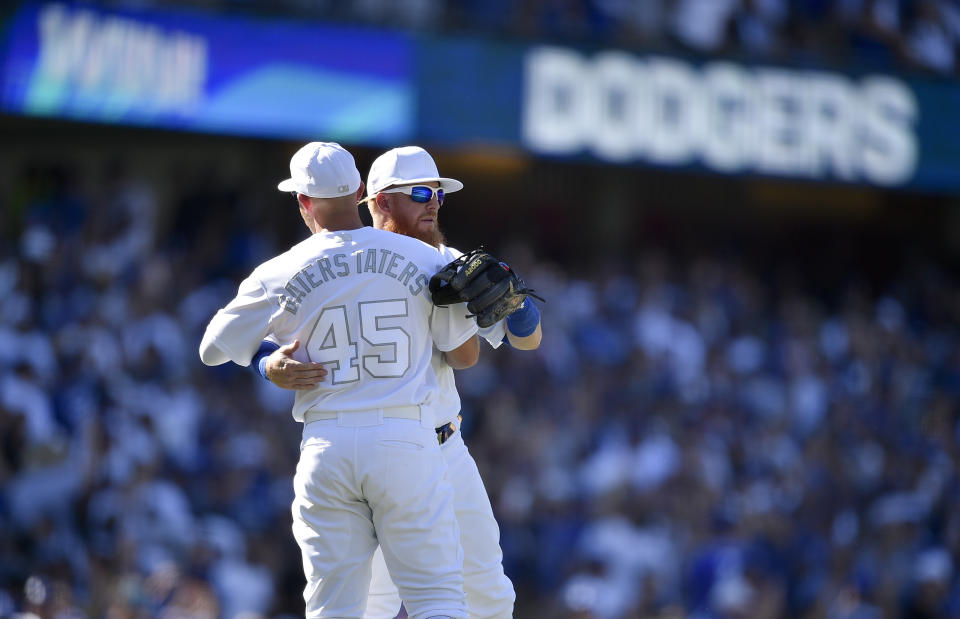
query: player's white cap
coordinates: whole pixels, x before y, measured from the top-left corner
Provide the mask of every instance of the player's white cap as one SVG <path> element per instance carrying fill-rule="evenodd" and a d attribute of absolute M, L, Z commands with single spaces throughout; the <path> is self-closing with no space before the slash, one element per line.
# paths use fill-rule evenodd
<path fill-rule="evenodd" d="M 440 177 L 436 164 L 430 154 L 422 148 L 417 146 L 405 146 L 392 149 L 379 156 L 373 163 L 369 172 L 367 185 L 368 195 L 372 196 L 393 185 L 405 185 L 417 183 L 439 182 L 443 190 L 448 193 L 458 191 L 463 188 L 463 183 L 456 179 Z"/>
<path fill-rule="evenodd" d="M 331 198 L 349 195 L 357 192 L 361 183 L 361 178 L 352 155 L 338 144 L 331 142 L 311 142 L 300 148 L 293 156 L 290 161 L 291 178 L 278 183 L 278 190 L 286 192 L 296 192 L 318 198 Z"/>

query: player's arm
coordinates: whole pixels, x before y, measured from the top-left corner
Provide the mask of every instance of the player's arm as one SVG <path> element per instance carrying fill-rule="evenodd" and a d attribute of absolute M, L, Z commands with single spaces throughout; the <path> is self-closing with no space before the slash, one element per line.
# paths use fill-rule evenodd
<path fill-rule="evenodd" d="M 479 358 L 479 349 L 478 326 L 476 320 L 470 316 L 464 303 L 458 303 L 452 305 L 436 307 L 431 315 L 430 322 L 431 336 L 437 349 L 442 353 L 444 361 L 455 370 L 466 369 L 476 364 Z"/>
<path fill-rule="evenodd" d="M 479 329 L 480 337 L 485 340 L 494 348 L 498 348 L 504 343 L 508 343 L 514 348 L 520 350 L 535 350 L 540 346 L 542 338 L 540 311 L 532 299 L 527 298 L 517 311 L 497 323 L 488 327 Z"/>
<path fill-rule="evenodd" d="M 507 338 L 511 346 L 519 350 L 533 350 L 538 348 L 542 340 L 541 317 L 540 312 L 533 300 L 528 297 L 517 311 L 511 314 L 505 319 L 506 323 Z"/>
<path fill-rule="evenodd" d="M 452 350 L 443 352 L 444 361 L 455 370 L 467 369 L 475 365 L 479 358 L 479 340 L 478 335 L 474 334 L 458 347 Z"/>
<path fill-rule="evenodd" d="M 276 308 L 276 302 L 267 293 L 260 281 L 252 275 L 240 284 L 237 296 L 215 314 L 206 328 L 199 347 L 199 354 L 202 362 L 207 365 L 219 365 L 230 361 L 245 366 L 249 364 L 261 341 L 271 330 L 271 318 Z"/>

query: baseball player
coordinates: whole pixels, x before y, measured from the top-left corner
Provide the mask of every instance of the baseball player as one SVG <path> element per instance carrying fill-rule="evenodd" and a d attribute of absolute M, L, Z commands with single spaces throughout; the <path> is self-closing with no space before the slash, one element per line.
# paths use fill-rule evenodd
<path fill-rule="evenodd" d="M 351 155 L 335 143 L 312 142 L 299 150 L 290 161 L 291 178 L 280 183 L 278 189 L 295 193 L 303 220 L 313 235 L 257 268 L 240 285 L 237 296 L 211 319 L 201 342 L 199 355 L 205 364 L 249 364 L 262 339 L 303 342 L 293 356 L 298 361 L 323 363 L 329 372 L 322 383 L 296 393 L 292 416 L 304 424 L 300 458 L 294 480 L 293 533 L 301 549 L 307 584 L 304 590 L 307 617 L 361 617 L 366 604 L 372 557 L 378 544 L 411 617 L 466 617 L 459 529 L 453 507 L 453 489 L 444 476 L 446 467 L 435 435 L 434 401 L 439 383 L 431 361 L 436 348 L 451 367 L 468 367 L 477 361 L 476 322 L 466 317 L 466 307 L 435 308 L 428 292 L 429 277 L 447 263 L 436 249 L 418 240 L 363 226 L 356 207 L 364 187 Z"/>
<path fill-rule="evenodd" d="M 435 403 L 439 425 L 437 434 L 447 466 L 447 479 L 453 484 L 455 508 L 462 533 L 461 540 L 464 551 L 464 583 L 470 617 L 511 617 L 515 596 L 511 582 L 503 572 L 498 527 L 478 469 L 459 432 L 460 401 L 451 365 L 445 362 L 441 353 L 435 349 L 432 361 L 440 385 Z M 434 159 L 420 147 L 408 146 L 388 151 L 375 160 L 368 176 L 369 195 L 367 202 L 375 227 L 414 237 L 437 247 L 444 260 L 454 260 L 462 253 L 446 245 L 438 224 L 438 212 L 446 195 L 464 187 L 460 181 L 439 176 Z M 277 350 L 276 345 L 266 344 L 259 353 L 257 368 L 261 375 L 283 388 L 296 389 L 309 387 L 324 379 L 325 371 L 320 364 L 299 363 L 291 358 L 291 351 L 296 350 L 298 341 Z M 539 310 L 529 297 L 520 310 L 479 333 L 496 349 L 505 338 L 517 349 L 537 349 L 542 336 Z M 393 619 L 401 603 L 401 597 L 378 550 L 374 563 L 366 619 Z"/>

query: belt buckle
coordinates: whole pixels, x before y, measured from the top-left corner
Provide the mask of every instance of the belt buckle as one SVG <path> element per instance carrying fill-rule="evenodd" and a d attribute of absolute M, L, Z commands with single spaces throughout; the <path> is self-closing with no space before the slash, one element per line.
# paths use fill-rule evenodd
<path fill-rule="evenodd" d="M 438 443 L 442 446 L 457 430 L 457 426 L 452 422 L 436 428 Z M 462 415 L 458 415 L 458 421 L 462 422 Z"/>

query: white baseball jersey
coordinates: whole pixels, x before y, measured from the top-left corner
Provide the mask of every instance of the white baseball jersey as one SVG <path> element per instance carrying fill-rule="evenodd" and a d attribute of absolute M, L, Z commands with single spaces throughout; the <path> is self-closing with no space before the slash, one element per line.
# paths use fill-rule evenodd
<path fill-rule="evenodd" d="M 455 421 L 461 407 L 461 401 L 455 383 L 454 371 L 444 360 L 441 352 L 435 349 L 431 361 L 435 373 L 438 381 L 439 387 L 434 403 L 438 425 L 442 425 Z M 479 335 L 488 341 L 493 348 L 498 348 L 506 335 L 505 319 L 490 326 L 479 330 Z M 439 250 L 445 264 L 458 258 L 464 253 L 454 248 L 440 244 Z"/>
<path fill-rule="evenodd" d="M 236 363 L 248 365 L 265 336 L 278 343 L 299 340 L 302 344 L 293 356 L 298 360 L 324 363 L 330 374 L 313 389 L 296 391 L 293 418 L 302 422 L 307 409 L 342 411 L 420 404 L 435 411 L 438 382 L 430 361 L 433 345 L 441 352 L 453 350 L 478 331 L 475 320 L 466 318 L 465 304 L 441 308 L 432 306 L 428 285 L 430 277 L 450 260 L 427 243 L 385 231 L 367 227 L 353 230 L 318 233 L 258 267 L 240 285 L 237 296 L 213 317 L 204 336 Z"/>

